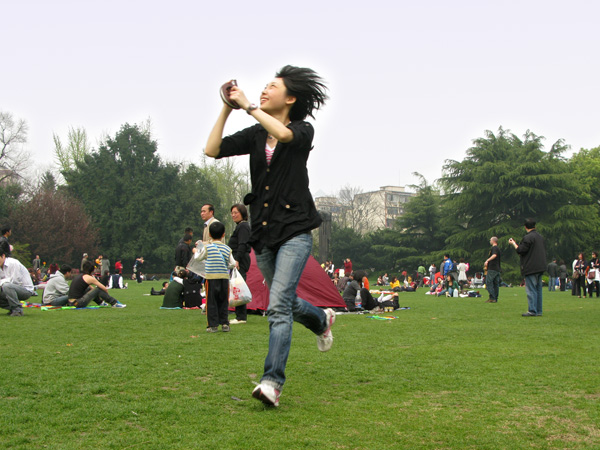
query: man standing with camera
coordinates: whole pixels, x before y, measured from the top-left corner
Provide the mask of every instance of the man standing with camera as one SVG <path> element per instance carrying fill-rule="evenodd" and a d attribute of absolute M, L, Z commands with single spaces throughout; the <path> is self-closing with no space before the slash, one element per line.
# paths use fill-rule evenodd
<path fill-rule="evenodd" d="M 542 275 L 546 268 L 546 252 L 543 237 L 535 230 L 536 222 L 532 219 L 527 219 L 524 224 L 527 233 L 518 245 L 513 238 L 509 238 L 509 243 L 515 248 L 520 257 L 520 262 L 521 272 L 525 279 L 525 284 L 528 302 L 528 312 L 521 315 L 525 317 L 542 316 Z"/>

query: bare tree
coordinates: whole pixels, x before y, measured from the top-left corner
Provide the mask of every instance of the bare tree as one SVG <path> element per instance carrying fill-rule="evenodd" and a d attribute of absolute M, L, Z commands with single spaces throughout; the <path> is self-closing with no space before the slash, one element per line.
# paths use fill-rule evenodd
<path fill-rule="evenodd" d="M 54 191 L 51 183 L 45 183 L 50 189 L 41 189 L 30 199 L 13 212 L 10 218 L 14 231 L 14 238 L 16 242 L 29 245 L 29 249 L 35 254 L 41 254 L 47 261 L 73 264 L 78 262 L 79 257 L 84 251 L 92 254 L 97 252 L 98 240 L 98 231 L 92 224 L 84 209 L 83 204 L 63 191 Z"/>
<path fill-rule="evenodd" d="M 338 198 L 342 210 L 339 216 L 338 224 L 343 227 L 350 228 L 356 232 L 363 234 L 369 231 L 373 231 L 378 228 L 385 226 L 385 220 L 381 220 L 381 214 L 378 208 L 379 203 L 375 197 L 379 192 L 371 193 L 363 193 L 363 188 L 347 185 L 339 189 Z"/>
<path fill-rule="evenodd" d="M 15 120 L 11 113 L 0 111 L 0 183 L 8 178 L 20 176 L 21 172 L 28 166 L 29 154 L 22 148 L 27 141 L 28 126 L 24 119 Z"/>

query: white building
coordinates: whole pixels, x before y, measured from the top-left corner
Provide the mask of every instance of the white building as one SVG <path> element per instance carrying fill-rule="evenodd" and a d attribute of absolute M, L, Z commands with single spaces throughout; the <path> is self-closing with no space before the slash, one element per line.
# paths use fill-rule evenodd
<path fill-rule="evenodd" d="M 406 191 L 404 186 L 383 186 L 377 191 L 358 193 L 351 198 L 345 199 L 344 203 L 334 197 L 319 197 L 314 200 L 318 210 L 332 213 L 332 220 L 344 227 L 351 228 L 363 234 L 383 228 L 391 228 L 398 217 L 404 213 L 404 206 L 414 194 Z"/>

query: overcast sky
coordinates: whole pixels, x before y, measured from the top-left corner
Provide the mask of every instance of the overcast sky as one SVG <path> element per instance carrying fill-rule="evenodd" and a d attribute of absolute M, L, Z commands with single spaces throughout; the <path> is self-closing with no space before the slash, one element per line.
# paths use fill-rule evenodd
<path fill-rule="evenodd" d="M 445 159 L 462 159 L 473 140 L 502 126 L 520 136 L 528 129 L 545 137 L 547 149 L 560 137 L 575 150 L 600 146 L 600 36 L 598 32 L 600 1 L 387 1 L 349 2 L 329 1 L 276 2 L 130 1 L 56 1 L 1 0 L 3 45 L 0 78 L 0 109 L 29 122 L 28 150 L 41 170 L 53 165 L 53 132 L 65 138 L 69 127 L 85 127 L 95 147 L 102 134 L 114 135 L 123 123 L 139 123 L 151 118 L 160 153 L 165 160 L 199 162 L 208 134 L 222 105 L 217 90 L 223 82 L 234 77 L 250 99 L 258 103 L 261 89 L 285 63 L 311 67 L 324 77 L 330 89 L 330 101 L 316 116 L 314 149 L 309 161 L 312 194 L 333 194 L 346 184 L 371 191 L 385 185 L 409 185 L 418 181 L 411 173 L 420 171 L 430 182 L 440 177 Z M 240 111 L 232 114 L 226 130 L 227 134 L 253 124 L 253 119 Z M 247 158 L 238 158 L 240 169 L 247 165 Z"/>

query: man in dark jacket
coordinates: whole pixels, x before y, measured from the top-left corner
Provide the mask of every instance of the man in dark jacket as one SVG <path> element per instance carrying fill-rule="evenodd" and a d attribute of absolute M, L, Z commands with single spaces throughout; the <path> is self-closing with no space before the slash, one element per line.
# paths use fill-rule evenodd
<path fill-rule="evenodd" d="M 175 272 L 179 272 L 181 270 L 185 270 L 192 256 L 192 251 L 190 245 L 192 240 L 192 236 L 190 234 L 186 234 L 180 242 L 176 248 L 175 255 Z"/>
<path fill-rule="evenodd" d="M 532 219 L 527 219 L 524 225 L 527 233 L 518 245 L 513 238 L 509 238 L 509 243 L 513 245 L 520 257 L 521 272 L 525 279 L 526 290 L 528 302 L 528 312 L 521 315 L 525 317 L 542 316 L 542 275 L 546 268 L 546 252 L 543 237 L 535 230 L 536 222 Z"/>

